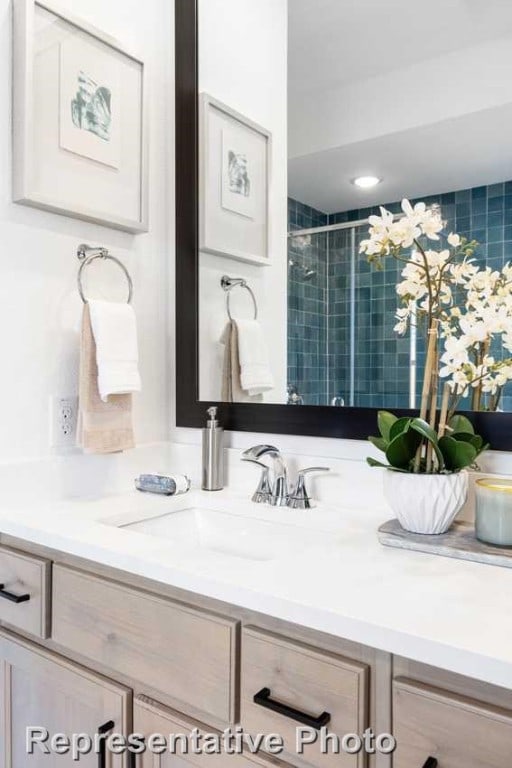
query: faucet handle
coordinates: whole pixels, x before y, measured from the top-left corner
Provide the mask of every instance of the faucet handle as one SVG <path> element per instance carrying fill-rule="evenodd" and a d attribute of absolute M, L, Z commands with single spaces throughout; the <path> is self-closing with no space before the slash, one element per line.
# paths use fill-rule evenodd
<path fill-rule="evenodd" d="M 315 472 L 329 472 L 331 468 L 325 467 L 309 467 L 299 471 L 297 483 L 288 501 L 288 506 L 293 509 L 309 509 L 312 507 L 311 500 L 308 494 L 306 486 L 306 475 Z"/>
<path fill-rule="evenodd" d="M 277 447 L 270 445 L 264 444 L 262 445 L 257 445 L 245 450 L 242 454 L 242 460 L 254 461 L 265 455 L 274 455 L 280 453 Z"/>
<path fill-rule="evenodd" d="M 256 490 L 253 495 L 251 500 L 256 503 L 269 503 L 271 496 L 271 490 L 269 474 L 270 468 L 263 463 L 255 459 L 243 457 L 242 461 L 254 464 L 260 467 L 262 470 L 261 476 Z"/>

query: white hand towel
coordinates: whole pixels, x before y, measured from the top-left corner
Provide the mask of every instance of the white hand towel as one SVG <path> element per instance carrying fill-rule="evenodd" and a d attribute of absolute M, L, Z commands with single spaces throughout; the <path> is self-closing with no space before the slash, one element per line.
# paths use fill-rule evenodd
<path fill-rule="evenodd" d="M 257 395 L 274 388 L 274 380 L 270 369 L 268 351 L 263 332 L 259 323 L 254 320 L 235 320 L 238 332 L 238 345 L 240 369 L 240 380 L 241 388 L 251 396 Z"/>
<path fill-rule="evenodd" d="M 89 302 L 91 325 L 96 347 L 96 357 L 98 372 L 98 390 L 101 398 L 105 403 L 109 395 L 128 394 L 140 391 L 141 383 L 138 365 L 138 349 L 136 319 L 134 311 L 130 304 L 93 300 Z"/>

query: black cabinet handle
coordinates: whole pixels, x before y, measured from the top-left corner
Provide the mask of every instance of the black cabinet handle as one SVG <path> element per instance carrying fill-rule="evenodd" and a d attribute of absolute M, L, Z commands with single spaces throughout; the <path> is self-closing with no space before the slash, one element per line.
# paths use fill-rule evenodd
<path fill-rule="evenodd" d="M 422 768 L 438 768 L 438 762 L 436 758 L 432 757 L 428 757 L 427 761 L 424 764 Z"/>
<path fill-rule="evenodd" d="M 98 761 L 98 768 L 106 768 L 106 750 L 105 739 L 101 739 L 99 744 Z M 114 721 L 108 721 L 104 724 L 98 728 L 98 735 L 105 735 L 114 728 L 115 724 Z"/>
<path fill-rule="evenodd" d="M 269 688 L 262 688 L 253 698 L 254 703 L 258 705 L 299 722 L 305 725 L 318 730 L 328 724 L 331 719 L 330 713 L 324 712 L 316 718 L 301 711 L 279 702 L 271 699 L 271 692 Z"/>
<path fill-rule="evenodd" d="M 21 603 L 26 602 L 30 600 L 30 595 L 28 594 L 17 595 L 4 589 L 5 585 L 0 583 L 0 598 L 8 600 L 15 603 Z"/>

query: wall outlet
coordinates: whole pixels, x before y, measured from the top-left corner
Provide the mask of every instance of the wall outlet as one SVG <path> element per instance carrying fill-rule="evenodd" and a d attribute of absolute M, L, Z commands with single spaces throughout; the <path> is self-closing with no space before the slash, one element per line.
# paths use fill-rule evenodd
<path fill-rule="evenodd" d="M 69 397 L 53 397 L 51 400 L 51 414 L 50 435 L 51 447 L 56 448 L 74 448 L 76 445 L 76 437 L 78 413 L 78 397 L 73 396 Z"/>

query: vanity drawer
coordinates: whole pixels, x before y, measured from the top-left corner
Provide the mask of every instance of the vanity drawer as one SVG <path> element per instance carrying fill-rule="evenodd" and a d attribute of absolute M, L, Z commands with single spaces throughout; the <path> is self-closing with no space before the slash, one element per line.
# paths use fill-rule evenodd
<path fill-rule="evenodd" d="M 430 756 L 438 761 L 438 768 L 502 768 L 509 764 L 512 751 L 512 712 L 406 679 L 398 679 L 393 682 L 393 733 L 397 741 L 397 748 L 393 760 L 393 768 L 422 768 Z"/>
<path fill-rule="evenodd" d="M 241 709 L 242 726 L 251 733 L 279 733 L 285 741 L 287 756 L 296 757 L 297 728 L 311 728 L 313 733 L 321 728 L 320 715 L 326 712 L 326 730 L 341 737 L 349 733 L 362 734 L 367 726 L 368 698 L 368 666 L 247 626 L 242 634 Z M 357 768 L 365 765 L 365 755 L 333 754 L 321 754 L 319 741 L 305 747 L 300 759 L 311 766 L 343 766 Z M 300 716 L 286 710 L 286 706 L 317 720 L 316 727 L 299 721 Z"/>
<path fill-rule="evenodd" d="M 21 552 L 1 546 L 0 553 L 0 621 L 12 627 L 41 638 L 47 638 L 49 634 L 50 608 L 50 588 L 51 562 L 43 559 L 27 555 Z"/>
<path fill-rule="evenodd" d="M 59 644 L 107 668 L 109 673 L 119 673 L 171 698 L 179 709 L 225 725 L 234 721 L 236 700 L 235 681 L 237 622 L 148 593 L 56 564 L 53 573 L 53 639 Z"/>
<path fill-rule="evenodd" d="M 220 736 L 220 734 L 195 721 L 186 719 L 181 715 L 142 695 L 134 699 L 134 733 L 140 733 L 146 740 L 152 734 L 161 734 L 167 738 L 170 733 L 184 738 L 176 741 L 176 755 L 168 753 L 157 758 L 147 750 L 137 764 L 142 768 L 163 768 L 196 766 L 200 768 L 208 763 L 208 768 L 249 768 L 277 766 L 281 768 L 291 768 L 277 758 L 250 753 L 246 749 L 242 754 L 234 746 L 234 742 L 230 745 L 231 753 L 215 751 L 195 753 L 206 746 L 205 737 Z M 198 749 L 194 749 L 190 734 L 195 728 L 200 736 L 197 743 Z M 188 754 L 180 747 L 188 737 Z M 223 743 L 220 739 L 221 750 Z"/>

